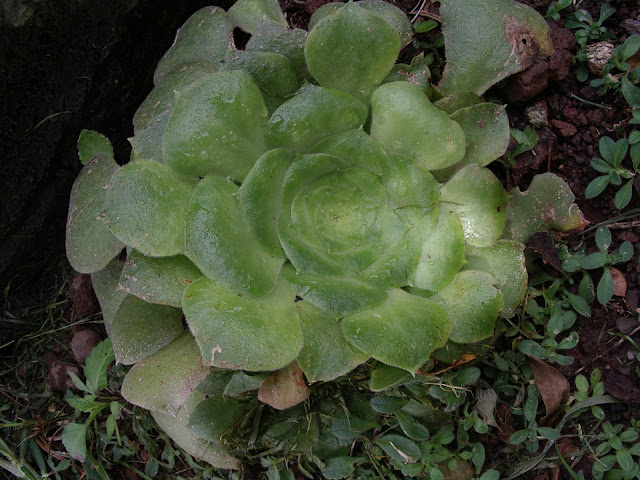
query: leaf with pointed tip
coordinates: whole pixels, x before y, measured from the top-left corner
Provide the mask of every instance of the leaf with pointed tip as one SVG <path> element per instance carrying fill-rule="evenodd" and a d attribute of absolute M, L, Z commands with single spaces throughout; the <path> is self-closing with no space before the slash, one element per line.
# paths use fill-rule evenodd
<path fill-rule="evenodd" d="M 500 292 L 494 285 L 497 281 L 491 274 L 481 271 L 466 270 L 457 274 L 452 283 L 434 295 L 429 299 L 447 311 L 450 317 L 452 326 L 449 338 L 454 341 L 461 343 L 471 343 L 479 341 L 493 334 L 496 319 L 504 304 Z"/>
<path fill-rule="evenodd" d="M 349 93 L 361 100 L 366 101 L 376 87 L 382 83 L 396 61 L 401 45 L 400 37 L 397 30 L 383 17 L 370 12 L 368 8 L 364 8 L 350 2 L 344 6 L 324 17 L 309 33 L 305 47 L 305 54 L 309 70 L 320 85 Z M 370 54 L 375 51 L 375 57 Z"/>
<path fill-rule="evenodd" d="M 158 424 L 175 442 L 178 446 L 197 459 L 205 461 L 217 468 L 226 469 L 237 469 L 241 467 L 240 461 L 236 458 L 229 454 L 228 448 L 220 443 L 209 440 L 205 440 L 197 435 L 192 429 L 188 427 L 191 412 L 196 408 L 199 402 L 203 399 L 200 394 L 194 393 L 187 401 L 185 405 L 177 411 L 177 415 L 171 415 L 158 411 L 152 411 L 152 415 L 154 419 Z"/>
<path fill-rule="evenodd" d="M 177 338 L 183 332 L 182 313 L 180 309 L 158 304 L 150 304 L 130 294 L 123 299 L 116 313 L 110 328 L 110 333 L 117 362 L 127 365 L 133 364 L 156 352 Z"/>
<path fill-rule="evenodd" d="M 88 424 L 79 424 L 71 422 L 65 425 L 60 438 L 67 452 L 75 459 L 83 463 L 86 458 L 87 452 L 86 440 L 86 436 L 88 428 Z"/>
<path fill-rule="evenodd" d="M 272 372 L 267 376 L 259 390 L 258 395 L 259 400 L 278 410 L 284 410 L 294 406 L 302 402 L 308 398 L 311 391 L 304 381 L 303 374 L 297 362 L 294 361 L 282 369 Z"/>
<path fill-rule="evenodd" d="M 522 192 L 518 189 L 512 190 L 512 198 L 508 205 L 505 232 L 505 237 L 525 243 L 533 233 L 544 231 L 555 230 L 563 232 L 574 230 L 581 230 L 589 223 L 584 217 L 577 204 L 574 203 L 575 197 L 565 181 L 553 173 L 543 173 L 535 176 L 527 190 Z"/>
<path fill-rule="evenodd" d="M 78 139 L 77 146 L 80 162 L 85 165 L 98 154 L 104 154 L 111 157 L 114 155 L 113 148 L 109 140 L 103 135 L 95 131 L 82 129 Z"/>
<path fill-rule="evenodd" d="M 241 292 L 229 289 L 206 278 L 202 278 L 189 285 L 183 299 L 183 309 L 189 326 L 195 337 L 202 354 L 203 361 L 208 365 L 224 368 L 263 371 L 275 370 L 284 367 L 297 357 L 302 347 L 302 333 L 294 302 L 295 293 L 286 286 L 281 284 L 263 297 L 254 299 L 245 297 Z"/>
<path fill-rule="evenodd" d="M 549 27 L 541 16 L 531 8 L 511 0 L 442 0 L 440 6 L 447 61 L 443 76 L 438 88 L 445 94 L 462 91 L 472 91 L 479 95 L 483 93 L 492 85 L 512 74 L 531 66 L 537 59 L 540 54 L 551 55 L 553 51 Z"/>
<path fill-rule="evenodd" d="M 193 186 L 175 177 L 169 168 L 165 165 L 150 161 L 139 161 L 127 164 L 114 175 L 106 191 L 104 222 L 121 241 L 148 256 L 171 256 L 182 252 L 184 247 L 184 234 L 186 213 L 193 190 Z"/>
<path fill-rule="evenodd" d="M 176 71 L 184 65 L 199 62 L 205 62 L 217 64 L 224 58 L 227 52 L 232 46 L 232 36 L 233 26 L 226 13 L 223 9 L 216 7 L 205 7 L 193 14 L 178 31 L 173 44 L 160 60 L 154 74 L 154 85 L 159 85 L 170 72 Z"/>
<path fill-rule="evenodd" d="M 389 154 L 394 153 L 409 157 L 428 170 L 440 169 L 455 164 L 463 158 L 465 151 L 465 140 L 463 131 L 457 123 L 433 105 L 420 87 L 411 83 L 402 81 L 384 84 L 375 91 L 371 101 L 372 115 L 371 136 Z"/>
<path fill-rule="evenodd" d="M 230 177 L 237 181 L 242 181 L 249 170 L 266 149 L 264 137 L 268 113 L 260 90 L 250 75 L 242 69 L 224 72 L 218 72 L 205 76 L 178 95 L 163 138 L 164 160 L 178 175 L 194 179 L 212 174 Z"/>
<path fill-rule="evenodd" d="M 157 412 L 161 412 L 171 416 L 175 415 L 194 389 L 202 382 L 209 372 L 209 367 L 203 366 L 200 351 L 191 334 L 186 330 L 182 335 L 165 347 L 133 366 L 127 374 L 123 382 L 121 391 L 124 398 L 135 405 Z"/>
<path fill-rule="evenodd" d="M 315 307 L 310 302 L 296 302 L 297 309 L 302 327 L 304 345 L 297 359 L 298 364 L 305 374 L 307 379 L 311 383 L 319 381 L 329 381 L 346 374 L 354 368 L 367 360 L 368 356 L 354 348 L 344 337 L 336 319 Z"/>
<path fill-rule="evenodd" d="M 527 274 L 524 253 L 524 245 L 518 242 L 507 240 L 499 240 L 494 244 L 487 247 L 469 247 L 466 252 L 466 263 L 464 267 L 467 270 L 479 270 L 488 272 L 495 278 L 496 284 L 504 300 L 504 307 L 500 315 L 508 319 L 514 314 L 516 309 L 523 299 L 527 289 Z"/>
<path fill-rule="evenodd" d="M 182 255 L 167 257 L 148 257 L 134 249 L 129 254 L 120 278 L 121 288 L 128 293 L 136 296 L 146 302 L 180 307 L 184 291 L 189 284 L 203 275 L 194 264 Z"/>
<path fill-rule="evenodd" d="M 121 273 L 123 269 L 124 263 L 118 260 L 112 260 L 106 267 L 99 271 L 91 274 L 92 285 L 101 307 L 104 325 L 108 335 L 111 336 L 111 327 L 119 306 L 127 295 L 127 293 L 119 288 L 119 281 Z"/>
<path fill-rule="evenodd" d="M 345 317 L 342 322 L 342 328 L 347 340 L 364 353 L 386 364 L 406 370 L 413 374 L 427 361 L 431 353 L 445 343 L 451 328 L 451 322 L 446 311 L 430 300 L 410 294 L 400 289 L 391 289 L 387 301 L 377 307 Z"/>
<path fill-rule="evenodd" d="M 465 241 L 469 244 L 475 246 L 488 246 L 500 237 L 505 224 L 508 196 L 501 183 L 490 170 L 471 164 L 458 171 L 441 189 L 440 194 L 443 205 L 455 213 L 461 221 L 465 235 Z"/>
<path fill-rule="evenodd" d="M 92 158 L 82 170 L 74 182 L 70 199 L 66 228 L 66 249 L 67 257 L 72 267 L 77 271 L 83 273 L 92 273 L 102 269 L 121 251 L 124 246 L 122 242 L 111 233 L 101 218 L 104 211 L 104 205 L 107 194 L 106 188 L 120 168 L 110 155 L 100 154 Z"/>
<path fill-rule="evenodd" d="M 234 4 L 228 11 L 229 16 L 234 25 L 249 33 L 254 33 L 263 22 L 269 23 L 273 22 L 284 27 L 288 27 L 287 22 L 277 0 L 237 0 Z"/>

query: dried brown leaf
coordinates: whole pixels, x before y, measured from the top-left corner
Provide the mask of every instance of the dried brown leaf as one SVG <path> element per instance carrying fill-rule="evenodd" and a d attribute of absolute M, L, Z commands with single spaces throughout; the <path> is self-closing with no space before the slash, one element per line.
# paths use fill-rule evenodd
<path fill-rule="evenodd" d="M 570 386 L 568 381 L 556 368 L 533 356 L 529 356 L 529 361 L 532 368 L 535 381 L 540 391 L 546 410 L 546 414 L 540 421 L 540 425 L 551 425 L 561 412 L 562 406 L 565 405 L 569 398 Z"/>

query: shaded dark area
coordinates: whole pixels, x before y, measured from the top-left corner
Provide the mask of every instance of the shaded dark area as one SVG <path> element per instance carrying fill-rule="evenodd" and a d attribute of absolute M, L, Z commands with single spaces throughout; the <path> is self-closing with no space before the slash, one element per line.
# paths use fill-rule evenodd
<path fill-rule="evenodd" d="M 19 286 L 27 297 L 47 282 L 41 275 L 47 265 L 57 264 L 64 254 L 64 227 L 71 185 L 80 168 L 76 150 L 76 141 L 82 128 L 98 130 L 113 141 L 117 162 L 125 162 L 131 153 L 127 138 L 133 135 L 131 117 L 152 87 L 152 75 L 158 60 L 171 44 L 178 28 L 197 9 L 213 3 L 228 9 L 232 1 L 189 0 L 182 2 L 139 0 L 86 1 L 62 0 L 34 2 L 4 2 L 0 30 L 0 154 L 4 170 L 0 178 L 0 286 L 4 292 L 8 285 Z"/>

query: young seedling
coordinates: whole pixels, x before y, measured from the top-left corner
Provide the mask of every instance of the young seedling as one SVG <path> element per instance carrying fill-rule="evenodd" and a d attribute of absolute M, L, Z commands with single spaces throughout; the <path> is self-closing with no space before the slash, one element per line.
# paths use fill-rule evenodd
<path fill-rule="evenodd" d="M 633 180 L 637 172 L 640 161 L 640 156 L 634 155 L 632 158 L 632 170 L 622 166 L 622 162 L 626 158 L 629 148 L 629 140 L 624 138 L 614 142 L 611 138 L 605 136 L 600 139 L 599 144 L 599 150 L 602 158 L 593 158 L 590 165 L 597 171 L 604 174 L 590 181 L 585 190 L 585 197 L 589 199 L 597 196 L 601 194 L 609 184 L 616 186 L 621 186 L 615 196 L 615 204 L 618 209 L 622 209 L 627 206 L 631 199 L 633 188 Z M 634 134 L 632 139 L 636 144 L 640 140 L 637 134 Z"/>
<path fill-rule="evenodd" d="M 584 247 L 578 252 L 571 254 L 563 261 L 562 266 L 563 270 L 569 273 L 572 273 L 582 269 L 587 271 L 603 269 L 602 275 L 598 282 L 596 290 L 596 295 L 599 302 L 603 305 L 610 301 L 613 296 L 614 290 L 614 284 L 610 269 L 611 266 L 629 261 L 632 257 L 634 253 L 633 243 L 627 241 L 623 242 L 615 251 L 609 253 L 609 249 L 612 241 L 610 230 L 605 226 L 601 226 L 596 231 L 596 235 L 595 240 L 598 251 L 590 254 L 585 254 Z"/>

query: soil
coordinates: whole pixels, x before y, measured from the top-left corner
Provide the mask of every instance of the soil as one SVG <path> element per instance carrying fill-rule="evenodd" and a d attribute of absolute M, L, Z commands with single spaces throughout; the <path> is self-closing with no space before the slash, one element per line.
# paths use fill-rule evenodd
<path fill-rule="evenodd" d="M 14 313 L 42 301 L 41 292 L 58 281 L 64 260 L 64 228 L 71 185 L 80 168 L 75 143 L 82 127 L 100 131 L 113 141 L 117 162 L 124 163 L 129 158 L 132 114 L 152 87 L 152 76 L 156 62 L 170 45 L 178 27 L 207 1 L 95 0 L 60 0 L 53 2 L 21 0 L 3 3 L 0 24 L 0 156 L 3 160 L 3 173 L 0 177 L 0 288 L 13 302 L 4 306 Z M 486 93 L 507 103 L 511 126 L 523 130 L 528 125 L 527 108 L 534 106 L 546 114 L 546 123 L 537 127 L 539 142 L 533 150 L 522 155 L 508 172 L 499 166 L 494 170 L 510 188 L 526 189 L 535 174 L 551 171 L 567 180 L 586 219 L 593 225 L 620 215 L 613 202 L 615 191 L 611 187 L 595 199 L 586 199 L 583 191 L 596 174 L 589 161 L 598 154 L 598 140 L 604 135 L 620 139 L 629 129 L 630 110 L 622 97 L 614 92 L 602 95 L 587 83 L 578 83 L 572 62 L 574 36 L 558 22 L 550 22 L 554 33 L 555 54 Z M 577 373 L 588 374 L 594 367 L 602 370 L 606 391 L 626 403 L 608 409 L 608 421 L 628 424 L 631 418 L 640 418 L 640 377 L 629 361 L 636 351 L 620 335 L 630 335 L 638 343 L 640 338 L 637 328 L 640 266 L 637 257 L 618 267 L 627 284 L 626 291 L 604 307 L 595 304 L 591 318 L 578 318 L 579 345 L 568 353 L 575 358 L 572 364 L 558 369 L 571 381 Z M 635 0 L 610 2 L 618 9 L 606 25 L 618 45 L 640 25 L 640 8 Z M 310 16 L 325 0 L 282 0 L 283 8 L 293 26 L 306 28 Z M 72 284 L 77 318 L 95 314 L 97 308 L 86 278 L 78 277 Z M 78 369 L 71 358 L 52 352 L 50 388 L 65 389 L 66 369 Z M 639 222 L 627 219 L 611 226 L 614 249 L 625 240 L 637 243 L 640 238 Z M 73 350 L 79 361 L 87 354 L 81 350 L 83 341 L 94 342 L 101 331 L 75 332 Z M 0 330 L 0 345 L 4 345 L 22 332 L 6 324 Z M 585 0 L 579 5 L 597 19 L 603 0 Z M 640 181 L 636 179 L 633 198 L 626 211 L 640 207 Z M 526 0 L 544 14 L 549 0 Z M 409 12 L 419 2 L 400 0 L 395 4 Z M 563 239 L 576 246 L 583 237 L 579 233 Z M 550 274 L 561 275 L 556 269 L 548 268 Z M 229 8 L 232 0 L 218 4 Z M 555 478 L 569 478 L 565 471 Z M 70 335 L 64 341 L 72 345 Z"/>

